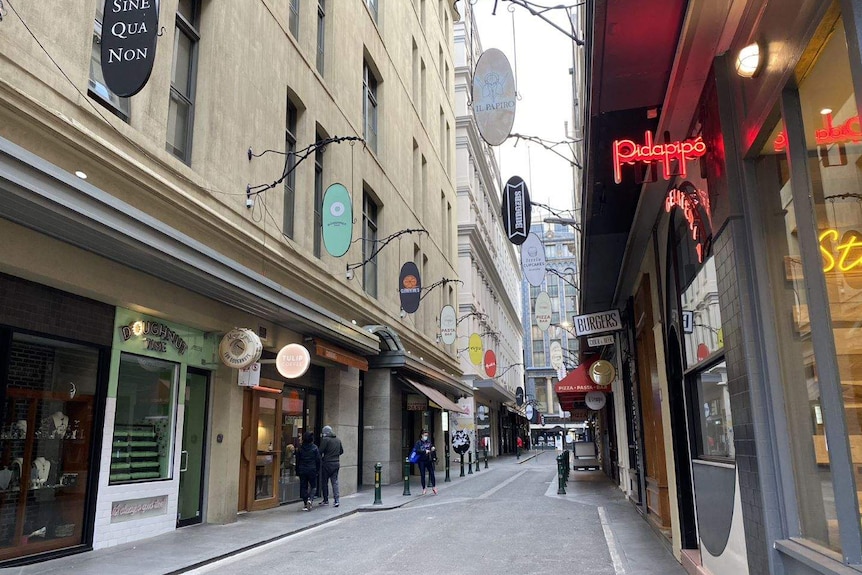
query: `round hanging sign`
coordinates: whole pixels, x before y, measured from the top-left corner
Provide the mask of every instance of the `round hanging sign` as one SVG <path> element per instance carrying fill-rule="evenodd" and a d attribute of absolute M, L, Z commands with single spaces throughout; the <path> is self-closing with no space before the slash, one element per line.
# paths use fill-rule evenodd
<path fill-rule="evenodd" d="M 518 176 L 512 176 L 506 183 L 503 191 L 502 202 L 502 221 L 505 233 L 510 242 L 516 245 L 524 243 L 530 231 L 531 223 L 531 208 L 529 192 L 526 184 L 523 179 Z"/>
<path fill-rule="evenodd" d="M 552 305 L 550 297 L 547 292 L 544 291 L 539 293 L 535 301 L 534 315 L 536 320 L 537 325 L 542 332 L 547 331 L 550 325 L 552 314 Z"/>
<path fill-rule="evenodd" d="M 452 447 L 455 452 L 462 455 L 470 450 L 470 440 L 468 432 L 460 428 L 460 430 L 455 431 L 452 437 Z"/>
<path fill-rule="evenodd" d="M 702 361 L 706 359 L 710 355 L 710 351 L 707 345 L 701 342 L 697 347 L 696 352 L 697 361 Z"/>
<path fill-rule="evenodd" d="M 310 365 L 310 355 L 308 350 L 302 345 L 293 343 L 285 346 L 278 352 L 276 359 L 276 367 L 279 373 L 285 378 L 292 379 L 302 376 L 308 369 Z"/>
<path fill-rule="evenodd" d="M 457 333 L 457 324 L 456 313 L 454 307 L 450 305 L 446 305 L 441 309 L 440 316 L 440 327 L 441 339 L 443 343 L 448 345 L 454 343 Z"/>
<path fill-rule="evenodd" d="M 119 97 L 129 97 L 138 93 L 146 84 L 151 74 L 155 58 L 157 36 L 159 31 L 158 1 L 154 0 L 142 0 L 138 2 L 106 2 L 102 22 L 102 31 L 100 47 L 101 68 L 103 79 L 109 90 Z M 107 98 L 110 94 L 99 94 Z"/>
<path fill-rule="evenodd" d="M 492 378 L 496 375 L 497 367 L 497 362 L 495 352 L 492 350 L 487 350 L 484 355 L 484 365 L 485 371 L 488 377 Z"/>
<path fill-rule="evenodd" d="M 532 422 L 533 422 L 534 413 L 534 409 L 532 405 L 528 403 L 525 409 L 525 415 L 528 420 Z"/>
<path fill-rule="evenodd" d="M 421 279 L 419 271 L 415 263 L 410 260 L 402 265 L 399 277 L 399 291 L 401 304 L 401 308 L 406 312 L 411 314 L 416 312 L 419 306 L 421 294 Z"/>
<path fill-rule="evenodd" d="M 562 346 L 561 346 L 560 342 L 555 340 L 551 342 L 550 347 L 550 362 L 552 367 L 559 372 L 563 367 L 564 362 Z"/>
<path fill-rule="evenodd" d="M 487 143 L 493 146 L 502 144 L 508 137 L 514 123 L 516 104 L 515 84 L 511 66 L 505 54 L 498 49 L 492 48 L 483 52 L 478 61 L 474 72 L 472 94 L 472 107 L 480 134 Z"/>
<path fill-rule="evenodd" d="M 546 258 L 544 245 L 538 235 L 531 232 L 521 246 L 521 260 L 524 276 L 530 284 L 535 287 L 540 287 L 545 277 L 546 269 Z"/>
<path fill-rule="evenodd" d="M 222 362 L 229 367 L 240 369 L 248 366 L 255 362 L 260 358 L 263 347 L 261 340 L 253 330 L 245 328 L 236 328 L 225 334 L 219 345 L 219 356 Z"/>
<path fill-rule="evenodd" d="M 610 385 L 616 378 L 616 373 L 614 365 L 606 360 L 597 360 L 589 367 L 589 375 L 591 380 L 599 386 L 604 387 Z"/>
<path fill-rule="evenodd" d="M 484 347 L 481 337 L 476 333 L 470 335 L 468 346 L 468 351 L 471 364 L 478 365 L 482 362 Z"/>
<path fill-rule="evenodd" d="M 604 392 L 598 391 L 591 391 L 586 394 L 585 398 L 585 402 L 588 408 L 597 411 L 601 409 L 605 406 L 606 401 L 606 397 Z"/>
<path fill-rule="evenodd" d="M 323 243 L 328 253 L 334 257 L 342 257 L 348 250 L 352 241 L 353 221 L 353 211 L 351 199 L 347 188 L 338 182 L 329 186 L 323 196 L 321 220 Z"/>

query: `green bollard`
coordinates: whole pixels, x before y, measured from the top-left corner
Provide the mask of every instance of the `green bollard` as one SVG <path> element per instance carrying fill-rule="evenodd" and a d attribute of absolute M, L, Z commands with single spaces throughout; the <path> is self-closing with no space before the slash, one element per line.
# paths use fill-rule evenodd
<path fill-rule="evenodd" d="M 445 475 L 444 482 L 451 482 L 450 473 L 450 453 L 448 448 L 445 454 Z"/>
<path fill-rule="evenodd" d="M 404 471 L 404 485 L 403 496 L 411 496 L 410 487 L 410 465 L 409 458 L 405 458 Z"/>
<path fill-rule="evenodd" d="M 460 473 L 459 477 L 464 477 L 465 475 L 464 464 L 464 460 L 463 453 L 461 453 L 460 456 Z"/>
<path fill-rule="evenodd" d="M 375 492 L 373 505 L 382 505 L 381 490 L 382 469 L 382 465 L 379 461 L 375 465 L 374 480 L 374 484 Z"/>
<path fill-rule="evenodd" d="M 473 474 L 472 455 L 472 451 L 468 451 L 468 475 Z"/>
<path fill-rule="evenodd" d="M 563 478 L 564 463 L 562 459 L 563 457 L 562 455 L 558 455 L 556 459 L 557 459 L 558 473 L 558 495 L 566 495 L 565 484 Z"/>
<path fill-rule="evenodd" d="M 484 468 L 487 469 L 488 469 L 488 451 L 486 447 L 484 450 Z"/>

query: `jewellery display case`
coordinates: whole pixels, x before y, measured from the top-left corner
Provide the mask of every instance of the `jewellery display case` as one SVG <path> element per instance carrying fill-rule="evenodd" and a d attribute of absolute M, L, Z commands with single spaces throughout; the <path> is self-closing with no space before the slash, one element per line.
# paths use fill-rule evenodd
<path fill-rule="evenodd" d="M 81 542 L 85 509 L 85 494 L 89 464 L 90 432 L 93 419 L 93 396 L 54 392 L 9 386 L 6 390 L 0 429 L 0 561 L 20 554 L 20 546 L 27 546 L 29 554 L 67 547 Z"/>

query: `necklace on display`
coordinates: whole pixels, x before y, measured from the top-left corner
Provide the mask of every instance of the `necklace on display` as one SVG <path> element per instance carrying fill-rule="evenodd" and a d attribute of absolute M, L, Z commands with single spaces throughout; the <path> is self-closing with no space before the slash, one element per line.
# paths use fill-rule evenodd
<path fill-rule="evenodd" d="M 48 460 L 43 457 L 37 457 L 34 461 L 34 465 L 37 471 L 37 482 L 40 486 L 46 484 L 47 482 L 50 471 L 51 464 Z"/>
<path fill-rule="evenodd" d="M 58 438 L 64 438 L 68 428 L 68 423 L 69 419 L 66 415 L 59 411 L 56 411 L 52 416 L 53 421 L 55 429 L 54 434 L 51 436 Z"/>

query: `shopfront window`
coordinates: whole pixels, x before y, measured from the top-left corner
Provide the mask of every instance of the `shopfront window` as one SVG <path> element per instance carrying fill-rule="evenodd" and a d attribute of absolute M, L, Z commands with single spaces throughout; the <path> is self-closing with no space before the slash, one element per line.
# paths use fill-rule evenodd
<path fill-rule="evenodd" d="M 726 364 L 724 361 L 698 372 L 696 376 L 696 395 L 700 412 L 698 420 L 697 432 L 698 442 L 698 457 L 713 458 L 733 459 L 735 454 L 729 392 L 727 386 L 727 373 Z"/>
<path fill-rule="evenodd" d="M 709 257 L 700 268 L 683 292 L 681 299 L 682 315 L 681 321 L 683 329 L 686 367 L 691 367 L 705 360 L 723 348 L 723 335 L 714 257 Z"/>
<path fill-rule="evenodd" d="M 98 379 L 99 351 L 91 347 L 17 333 L 12 338 L 4 373 L 5 383 L 3 410 L 0 414 L 0 560 L 72 546 L 84 542 L 87 507 L 87 491 Z"/>
<path fill-rule="evenodd" d="M 175 410 L 180 365 L 176 363 L 127 353 L 123 353 L 120 359 L 110 467 L 110 484 L 168 479 L 172 477 L 172 460 Z"/>
<path fill-rule="evenodd" d="M 821 409 L 821 393 L 808 313 L 808 283 L 803 272 L 801 252 L 797 230 L 796 207 L 792 195 L 783 124 L 780 120 L 767 140 L 756 165 L 759 192 L 766 233 L 769 272 L 779 346 L 777 350 L 786 400 L 787 418 L 792 424 L 789 440 L 792 453 L 802 536 L 837 550 L 839 546 L 831 470 L 826 449 L 826 422 Z"/>

